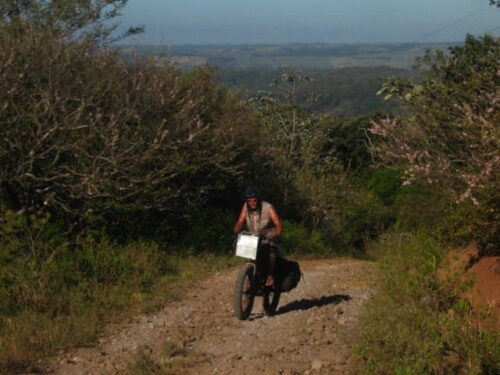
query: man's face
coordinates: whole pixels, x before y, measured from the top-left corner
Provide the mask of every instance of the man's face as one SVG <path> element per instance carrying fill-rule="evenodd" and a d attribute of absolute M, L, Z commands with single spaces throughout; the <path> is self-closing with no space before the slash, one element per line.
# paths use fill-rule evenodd
<path fill-rule="evenodd" d="M 248 204 L 252 210 L 256 209 L 258 201 L 258 199 L 256 198 L 247 198 L 246 200 Z"/>

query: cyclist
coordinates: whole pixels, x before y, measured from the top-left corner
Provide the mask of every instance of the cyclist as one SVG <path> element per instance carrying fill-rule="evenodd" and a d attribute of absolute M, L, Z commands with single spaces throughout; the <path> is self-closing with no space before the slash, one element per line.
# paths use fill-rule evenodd
<path fill-rule="evenodd" d="M 271 241 L 271 245 L 272 253 L 269 257 L 269 263 L 268 276 L 266 282 L 266 286 L 270 286 L 274 284 L 273 274 L 276 262 L 276 257 L 282 257 L 281 249 L 276 246 L 280 239 L 282 228 L 279 218 L 273 206 L 269 203 L 260 199 L 260 193 L 257 187 L 253 186 L 249 186 L 245 192 L 246 201 L 244 204 L 237 222 L 234 228 L 235 235 L 240 232 L 245 222 L 250 232 L 259 233 Z"/>

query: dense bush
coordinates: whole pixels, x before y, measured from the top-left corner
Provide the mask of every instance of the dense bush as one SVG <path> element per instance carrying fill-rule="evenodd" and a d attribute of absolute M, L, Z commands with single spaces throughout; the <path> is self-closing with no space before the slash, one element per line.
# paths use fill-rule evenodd
<path fill-rule="evenodd" d="M 48 31 L 41 32 L 25 24 L 1 25 L 0 48 L 0 117 L 2 124 L 0 139 L 0 152 L 2 197 L 11 208 L 31 213 L 50 212 L 53 218 L 63 218 L 67 225 L 84 220 L 97 220 L 100 225 L 119 225 L 139 215 L 161 213 L 171 217 L 185 214 L 199 207 L 216 192 L 232 190 L 244 173 L 254 139 L 257 135 L 255 121 L 236 96 L 217 84 L 207 68 L 183 75 L 173 67 L 155 68 L 152 62 L 141 60 L 126 63 L 114 52 L 92 48 L 84 43 L 69 43 Z"/>
<path fill-rule="evenodd" d="M 500 337 L 493 312 L 473 313 L 468 302 L 460 297 L 461 293 L 471 285 L 452 272 L 446 270 L 446 265 L 441 261 L 445 252 L 436 241 L 427 235 L 419 234 L 415 236 L 408 233 L 386 233 L 376 246 L 372 247 L 370 251 L 379 261 L 379 271 L 376 276 L 379 290 L 376 296 L 369 302 L 363 317 L 356 351 L 361 360 L 358 373 L 395 374 L 455 374 L 459 373 L 476 374 L 496 374 L 500 369 Z M 439 268 L 449 276 L 445 279 L 439 281 L 435 275 Z"/>
<path fill-rule="evenodd" d="M 372 168 L 372 156 L 367 148 L 367 131 L 372 122 L 384 116 L 379 113 L 348 119 L 342 119 L 312 115 L 304 111 L 297 102 L 301 86 L 309 83 L 308 77 L 297 71 L 285 70 L 280 78 L 275 81 L 275 93 L 261 93 L 253 102 L 262 119 L 264 133 L 271 142 L 266 146 L 270 151 L 268 160 L 274 183 L 265 183 L 267 191 L 271 189 L 273 201 L 287 219 L 304 225 L 313 231 L 318 230 L 337 252 L 350 252 L 363 249 L 367 241 L 374 238 L 395 222 L 395 212 L 390 207 L 401 185 L 397 176 L 392 180 L 390 188 L 374 182 L 367 182 L 371 175 L 377 175 Z M 262 175 L 269 176 L 269 171 Z"/>
<path fill-rule="evenodd" d="M 182 293 L 177 283 L 199 278 L 222 267 L 227 267 L 235 259 L 223 256 L 231 245 L 231 241 L 219 240 L 226 246 L 214 257 L 214 238 L 224 237 L 215 226 L 204 238 L 186 230 L 185 234 L 194 237 L 191 241 L 167 249 L 152 241 L 130 241 L 124 245 L 111 240 L 104 235 L 92 235 L 78 236 L 70 241 L 48 217 L 39 218 L 31 216 L 28 224 L 26 215 L 5 210 L 0 225 L 0 352 L 0 372 L 5 373 L 30 366 L 38 359 L 75 345 L 86 345 L 101 331 L 105 324 L 121 315 L 121 319 L 137 312 L 137 308 L 153 308 Z M 188 246 L 197 246 L 195 251 Z M 193 224 L 193 230 L 200 229 Z"/>
<path fill-rule="evenodd" d="M 50 30 L 68 39 L 76 37 L 81 40 L 102 43 L 106 43 L 114 39 L 120 39 L 143 31 L 143 27 L 132 27 L 122 35 L 112 36 L 113 32 L 118 26 L 116 20 L 122 8 L 126 6 L 128 0 L 58 0 L 54 1 L 40 0 L 19 1 L 15 0 L 5 0 L 0 3 L 0 21 L 7 23 L 15 23 L 21 20 L 28 21 L 30 25 L 40 30 Z"/>
<path fill-rule="evenodd" d="M 29 365 L 31 361 L 69 346 L 88 343 L 110 317 L 142 300 L 161 284 L 166 289 L 156 295 L 167 296 L 166 287 L 179 269 L 176 260 L 179 256 L 196 253 L 200 259 L 191 259 L 180 275 L 185 278 L 196 277 L 227 260 L 205 261 L 203 254 L 216 250 L 220 254 L 227 254 L 234 217 L 223 208 L 236 199 L 238 189 L 251 169 L 248 165 L 263 159 L 265 147 L 260 146 L 258 121 L 237 96 L 218 84 L 207 67 L 185 75 L 172 66 L 157 68 L 153 59 L 124 59 L 119 53 L 100 48 L 91 41 L 76 42 L 50 28 L 38 27 L 20 19 L 0 24 L 0 187 L 0 372 Z M 213 207 L 201 215 L 203 207 Z M 150 238 L 161 240 L 161 245 Z"/>
<path fill-rule="evenodd" d="M 69 344 L 84 343 L 94 336 L 103 322 L 103 311 L 116 312 L 133 303 L 137 294 L 148 293 L 154 284 L 158 284 L 167 272 L 174 269 L 165 253 L 152 243 L 131 243 L 125 247 L 104 239 L 97 241 L 91 238 L 77 238 L 71 243 L 50 222 L 49 217 L 37 218 L 6 211 L 0 223 L 0 295 L 0 372 L 12 369 L 38 357 L 46 355 Z"/>
<path fill-rule="evenodd" d="M 421 61 L 427 67 L 426 74 L 427 78 L 418 83 L 393 80 L 382 89 L 390 96 L 397 95 L 406 102 L 413 115 L 400 120 L 390 119 L 374 122 L 370 131 L 385 140 L 374 145 L 373 149 L 381 159 L 404 167 L 404 184 L 427 184 L 448 199 L 447 207 L 466 214 L 460 222 L 472 224 L 461 238 L 479 240 L 487 247 L 500 241 L 499 184 L 500 175 L 499 132 L 500 119 L 498 107 L 500 80 L 500 40 L 489 35 L 477 39 L 468 35 L 464 46 L 451 47 L 449 56 L 439 53 L 428 53 Z M 456 204 L 462 206 L 457 210 L 451 206 Z"/>
<path fill-rule="evenodd" d="M 404 188 L 390 194 L 397 217 L 396 225 L 407 233 L 386 233 L 374 248 L 381 267 L 377 276 L 379 288 L 376 298 L 370 301 L 363 317 L 357 352 L 361 359 L 359 373 L 396 374 L 447 374 L 451 373 L 494 374 L 500 372 L 500 339 L 497 320 L 491 310 L 476 311 L 460 296 L 472 283 L 449 270 L 442 260 L 448 246 L 476 240 L 487 251 L 498 254 L 499 228 L 499 195 L 498 112 L 500 55 L 499 40 L 489 36 L 477 38 L 468 35 L 464 46 L 451 48 L 448 55 L 430 52 L 421 60 L 427 67 L 426 78 L 419 82 L 392 80 L 381 90 L 389 96 L 395 95 L 406 102 L 411 112 L 406 118 L 374 121 L 370 130 L 378 139 L 372 145 L 372 150 L 385 166 L 390 165 L 401 171 Z M 385 200 L 378 188 L 392 181 L 379 170 L 371 190 Z M 415 235 L 417 228 L 424 229 L 426 234 Z M 436 276 L 438 271 L 447 275 L 445 280 Z"/>
<path fill-rule="evenodd" d="M 24 310 L 41 312 L 54 316 L 59 315 L 75 307 L 75 302 L 71 295 L 82 297 L 82 290 L 89 287 L 127 285 L 147 289 L 154 281 L 168 270 L 167 255 L 160 251 L 156 245 L 144 243 L 132 244 L 124 248 L 104 238 L 79 237 L 70 242 L 55 229 L 48 219 L 31 216 L 29 225 L 26 216 L 8 211 L 0 224 L 0 245 L 3 250 L 0 259 L 0 265 L 2 272 L 0 279 L 0 316 L 15 316 Z"/>
<path fill-rule="evenodd" d="M 297 223 L 286 220 L 283 220 L 282 224 L 285 235 L 281 246 L 284 252 L 285 257 L 327 257 L 342 253 L 342 250 L 338 248 L 328 240 L 323 232 L 318 229 L 312 230 L 302 223 Z"/>

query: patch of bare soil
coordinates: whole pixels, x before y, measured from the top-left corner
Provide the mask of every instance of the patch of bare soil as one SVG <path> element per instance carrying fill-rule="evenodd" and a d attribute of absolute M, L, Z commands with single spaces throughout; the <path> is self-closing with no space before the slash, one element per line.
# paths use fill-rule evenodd
<path fill-rule="evenodd" d="M 500 326 L 500 258 L 498 257 L 488 256 L 490 257 L 482 257 L 467 270 L 467 273 L 473 276 L 476 282 L 472 290 L 468 295 L 475 306 L 485 306 L 494 310 L 499 324 Z"/>
<path fill-rule="evenodd" d="M 269 317 L 263 313 L 261 297 L 256 298 L 252 314 L 247 321 L 240 321 L 233 315 L 233 294 L 238 268 L 219 273 L 188 290 L 183 300 L 172 303 L 153 315 L 140 316 L 128 322 L 111 334 L 98 340 L 94 347 L 74 349 L 47 365 L 47 372 L 58 375 L 79 374 L 105 375 L 134 373 L 129 365 L 138 359 L 138 353 L 142 353 L 154 363 L 173 374 L 342 374 L 347 372 L 350 362 L 352 346 L 361 307 L 373 295 L 373 287 L 364 281 L 363 274 L 371 271 L 372 263 L 350 259 L 335 259 L 331 260 L 300 261 L 304 278 L 295 289 L 282 295 L 276 315 Z"/>
<path fill-rule="evenodd" d="M 485 307 L 492 310 L 496 314 L 497 320 L 500 326 L 500 257 L 496 256 L 490 256 L 480 257 L 478 249 L 472 247 L 464 249 L 454 250 L 447 255 L 447 259 L 450 263 L 451 270 L 456 273 L 464 280 L 472 279 L 474 283 L 472 289 L 464 293 L 464 297 L 468 298 L 474 308 L 478 308 Z"/>

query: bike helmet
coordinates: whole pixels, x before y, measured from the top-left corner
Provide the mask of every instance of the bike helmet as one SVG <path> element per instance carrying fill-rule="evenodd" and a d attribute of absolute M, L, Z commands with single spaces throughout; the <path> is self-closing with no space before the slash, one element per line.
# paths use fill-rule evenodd
<path fill-rule="evenodd" d="M 248 198 L 258 198 L 260 197 L 260 193 L 259 189 L 255 186 L 248 186 L 245 192 L 245 197 Z"/>

